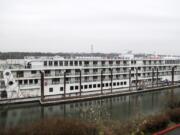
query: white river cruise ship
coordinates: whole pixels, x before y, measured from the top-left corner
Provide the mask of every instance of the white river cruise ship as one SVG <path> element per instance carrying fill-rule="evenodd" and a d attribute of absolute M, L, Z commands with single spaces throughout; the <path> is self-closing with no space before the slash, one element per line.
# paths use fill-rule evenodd
<path fill-rule="evenodd" d="M 38 97 L 43 96 L 47 98 L 51 98 L 78 97 L 84 95 L 84 96 L 100 94 L 112 93 L 124 91 L 135 90 L 140 90 L 150 86 L 152 87 L 156 87 L 159 85 L 168 85 L 180 81 L 180 72 L 179 68 L 180 62 L 180 57 L 170 56 L 152 56 L 144 57 L 146 56 L 136 57 L 132 54 L 128 54 L 124 55 L 120 55 L 119 57 L 71 57 L 67 58 L 58 56 L 52 57 L 27 57 L 23 59 L 15 60 L 17 59 L 0 60 L 0 100 L 9 99 L 27 98 L 34 97 Z"/>

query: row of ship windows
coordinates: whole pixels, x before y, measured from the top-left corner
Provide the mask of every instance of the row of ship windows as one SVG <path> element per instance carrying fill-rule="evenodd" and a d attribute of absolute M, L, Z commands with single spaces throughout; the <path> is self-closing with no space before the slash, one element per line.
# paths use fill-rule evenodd
<path fill-rule="evenodd" d="M 77 65 L 82 66 L 82 64 L 87 65 L 88 65 L 92 62 L 88 61 L 44 61 L 44 66 L 79 66 Z M 121 64 L 119 63 L 126 64 L 127 64 L 127 61 L 118 61 L 114 62 L 112 61 L 108 61 L 108 65 L 109 63 L 110 65 L 115 63 L 116 64 Z M 99 61 L 93 61 L 92 63 L 93 65 L 97 65 L 98 63 L 104 65 L 106 64 L 106 61 L 102 61 L 98 62 Z M 135 61 L 131 62 L 131 63 L 135 64 L 137 62 Z"/>
<path fill-rule="evenodd" d="M 25 84 L 23 85 L 30 84 L 37 84 L 39 83 L 38 79 L 32 79 L 28 80 L 19 80 L 18 83 L 20 85 Z M 129 76 L 125 74 L 121 75 L 113 75 L 113 79 L 120 79 L 120 77 L 121 77 L 125 78 Z M 137 74 L 139 77 L 144 76 L 149 77 L 153 74 L 151 73 L 146 73 L 148 74 L 142 73 L 144 74 L 139 73 Z M 53 78 L 52 81 L 53 85 L 54 83 L 58 83 L 60 82 L 60 78 Z M 103 75 L 103 79 L 111 79 L 111 76 L 109 75 Z M 170 76 L 171 72 L 165 72 L 167 73 L 161 72 L 163 73 L 159 73 L 159 75 L 163 75 L 167 74 L 167 75 L 169 74 Z M 84 76 L 86 77 L 82 77 L 82 80 L 88 80 L 91 78 L 88 76 Z M 99 78 L 100 80 L 100 76 L 93 76 L 92 78 L 96 80 Z M 131 77 L 135 77 L 136 76 L 135 74 L 131 74 Z M 75 77 L 75 81 L 76 79 L 78 82 L 79 78 L 80 77 Z M 70 81 L 70 77 L 69 79 L 67 76 L 66 81 Z M 156 76 L 156 73 L 154 73 L 154 76 Z"/>
<path fill-rule="evenodd" d="M 145 70 L 149 71 L 147 70 L 152 70 L 153 67 L 145 67 L 147 68 L 143 67 L 138 67 L 138 70 L 144 69 L 142 70 L 147 71 Z M 120 71 L 120 68 L 115 68 L 114 71 L 121 72 L 119 71 L 127 72 L 127 69 L 129 68 L 122 68 Z M 22 71 L 18 71 L 16 76 L 19 77 L 24 77 L 24 72 Z M 162 69 L 164 70 L 168 69 L 166 70 L 171 70 L 171 67 L 167 66 L 169 67 L 159 67 L 159 70 L 163 70 Z M 45 70 L 45 75 L 48 74 L 52 73 L 51 72 L 50 70 Z M 87 73 L 91 71 L 90 69 L 84 69 L 84 72 Z M 37 71 L 36 70 L 32 70 L 31 73 L 32 74 L 37 74 Z M 96 69 L 91 70 L 95 73 L 101 70 Z M 56 74 L 61 73 L 61 70 L 56 70 L 55 72 Z M 67 69 L 66 72 L 68 73 L 72 73 L 70 72 L 74 70 Z M 136 69 L 133 67 L 131 67 L 131 70 L 133 71 Z M 79 70 L 75 69 L 76 74 L 78 72 L 79 74 Z M 108 72 L 109 70 L 110 69 L 106 69 Z M 105 72 L 105 68 L 104 70 Z"/>
<path fill-rule="evenodd" d="M 89 65 L 91 62 L 89 61 L 44 61 L 44 66 L 54 66 L 52 65 L 57 66 L 79 66 L 77 65 L 82 66 L 83 62 L 85 66 L 86 65 Z M 125 64 L 126 64 L 130 61 L 122 60 L 120 61 L 92 61 L 92 62 L 93 65 L 102 64 L 102 65 L 107 64 L 122 64 L 120 63 Z M 161 64 L 163 63 L 160 59 L 159 61 L 157 60 L 153 60 L 155 61 L 148 60 L 150 61 L 143 61 L 143 64 L 151 64 L 149 65 L 154 64 Z M 169 60 L 164 62 L 166 63 L 164 64 L 179 64 L 180 62 L 180 60 Z M 136 64 L 136 61 L 134 60 L 129 62 L 132 64 Z"/>
<path fill-rule="evenodd" d="M 101 86 L 101 84 L 90 84 L 88 85 L 81 85 L 81 89 L 85 89 L 100 88 Z M 112 85 L 115 86 L 120 86 L 127 85 L 127 82 L 125 81 L 123 82 L 113 82 Z M 79 86 L 70 86 L 70 90 L 78 90 L 79 88 Z M 111 83 L 104 83 L 103 82 L 102 87 L 107 87 L 111 86 Z M 53 92 L 53 88 L 51 86 L 49 89 L 49 92 Z M 60 87 L 60 91 L 64 91 L 64 87 Z"/>
<path fill-rule="evenodd" d="M 19 85 L 26 84 L 24 85 L 29 84 L 38 84 L 39 80 L 38 82 L 38 79 L 33 79 L 35 80 L 32 79 L 30 80 L 19 80 L 18 83 Z"/>

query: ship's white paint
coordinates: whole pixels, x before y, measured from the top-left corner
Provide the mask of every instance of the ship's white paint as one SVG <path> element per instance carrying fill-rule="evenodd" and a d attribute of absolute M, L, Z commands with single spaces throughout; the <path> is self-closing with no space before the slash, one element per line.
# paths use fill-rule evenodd
<path fill-rule="evenodd" d="M 82 84 L 81 95 L 100 94 L 101 92 L 101 72 L 105 77 L 102 82 L 104 86 L 102 89 L 104 94 L 111 91 L 110 71 L 109 69 L 111 68 L 113 72 L 113 78 L 112 85 L 113 91 L 118 91 L 127 90 L 129 86 L 129 70 L 131 70 L 131 86 L 135 86 L 136 74 L 136 70 L 138 70 L 138 85 L 147 84 L 145 85 L 150 85 L 152 81 L 152 68 L 155 72 L 158 67 L 159 71 L 158 81 L 162 81 L 167 80 L 171 82 L 172 80 L 172 74 L 171 76 L 172 67 L 176 66 L 175 70 L 175 74 L 174 81 L 180 81 L 180 57 L 166 57 L 154 56 L 143 58 L 138 58 L 134 57 L 134 55 L 130 53 L 122 56 L 113 58 L 91 57 L 84 57 L 66 58 L 55 56 L 57 57 L 29 57 L 25 58 L 23 62 L 20 59 L 21 66 L 17 67 L 13 65 L 5 70 L 1 68 L 0 71 L 4 73 L 0 77 L 0 81 L 5 81 L 5 88 L 0 88 L 0 92 L 5 91 L 7 92 L 7 98 L 21 98 L 36 97 L 41 95 L 40 86 L 41 82 L 40 77 L 40 71 L 44 71 L 45 75 L 44 85 L 44 95 L 52 97 L 53 96 L 61 97 L 66 96 L 80 96 L 79 70 L 81 70 L 82 76 Z M 66 87 L 64 88 L 64 72 L 66 71 L 66 77 Z M 65 91 L 66 95 L 64 95 L 64 89 L 67 91 Z M 156 74 L 154 77 L 156 82 Z M 18 64 L 18 61 L 13 61 Z M 8 71 L 9 75 L 6 74 Z M 51 62 L 51 65 L 48 63 Z"/>

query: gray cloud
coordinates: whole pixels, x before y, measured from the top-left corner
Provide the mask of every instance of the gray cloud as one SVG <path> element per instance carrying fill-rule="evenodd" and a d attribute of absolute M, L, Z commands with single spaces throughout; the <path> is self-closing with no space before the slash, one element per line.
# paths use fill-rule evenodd
<path fill-rule="evenodd" d="M 2 0 L 0 3 L 0 43 L 1 51 L 35 51 L 68 52 L 90 52 L 90 45 L 93 44 L 96 52 L 121 52 L 124 50 L 133 50 L 136 52 L 155 52 L 159 53 L 180 54 L 180 49 L 179 45 L 180 41 L 180 10 L 178 6 L 180 2 L 179 0 L 150 0 L 152 1 L 144 0 L 128 0 L 124 1 L 120 0 L 93 0 L 89 1 L 85 0 L 52 0 L 54 1 L 46 0 L 33 0 L 29 1 L 23 0 Z"/>

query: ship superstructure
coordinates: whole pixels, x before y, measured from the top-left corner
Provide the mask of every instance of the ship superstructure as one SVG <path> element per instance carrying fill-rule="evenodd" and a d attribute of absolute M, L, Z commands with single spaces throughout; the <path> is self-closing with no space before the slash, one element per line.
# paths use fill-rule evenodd
<path fill-rule="evenodd" d="M 3 99 L 37 97 L 41 96 L 41 87 L 43 81 L 44 96 L 51 97 L 71 97 L 83 95 L 99 94 L 103 94 L 111 92 L 118 92 L 128 90 L 139 89 L 143 89 L 151 84 L 155 87 L 164 82 L 168 83 L 180 81 L 180 72 L 179 68 L 180 62 L 180 57 L 155 56 L 141 57 L 134 57 L 133 53 L 127 55 L 121 55 L 117 57 L 71 57 L 67 58 L 58 56 L 52 57 L 27 57 L 22 60 L 13 60 L 14 62 L 13 64 L 12 60 L 8 60 L 12 62 L 1 62 L 0 73 L 0 99 Z M 44 75 L 44 79 L 41 78 L 41 73 L 45 74 Z"/>

